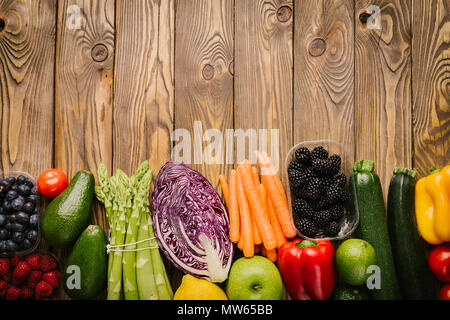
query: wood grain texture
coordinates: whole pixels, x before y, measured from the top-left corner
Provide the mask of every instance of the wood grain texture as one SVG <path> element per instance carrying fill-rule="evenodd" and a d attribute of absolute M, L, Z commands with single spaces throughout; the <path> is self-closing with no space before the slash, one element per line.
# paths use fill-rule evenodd
<path fill-rule="evenodd" d="M 411 1 L 407 0 L 393 1 L 367 1 L 356 1 L 355 16 L 355 123 L 356 155 L 357 159 L 369 159 L 375 161 L 375 169 L 380 177 L 386 198 L 389 184 L 394 167 L 412 167 L 411 87 L 411 29 L 410 25 Z M 372 29 L 361 19 L 361 15 L 365 13 L 370 5 L 379 6 L 381 19 L 380 24 L 381 29 Z"/>
<path fill-rule="evenodd" d="M 348 160 L 346 155 L 341 155 L 344 161 L 353 161 L 354 135 L 354 42 L 353 0 L 327 1 L 307 0 L 309 1 L 295 1 L 294 59 L 294 142 L 328 139 L 336 141 L 349 150 Z"/>
<path fill-rule="evenodd" d="M 450 163 L 450 0 L 435 0 L 431 1 L 421 0 L 414 0 L 412 5 L 412 72 L 414 143 L 414 167 L 418 172 L 419 176 L 427 175 L 431 167 L 442 167 Z"/>
<path fill-rule="evenodd" d="M 257 133 L 258 143 L 255 147 L 262 151 L 267 151 L 278 166 L 284 178 L 284 158 L 293 143 L 292 112 L 293 104 L 293 92 L 292 88 L 293 68 L 292 36 L 293 28 L 293 2 L 286 0 L 260 1 L 245 0 L 236 2 L 235 15 L 236 30 L 235 39 L 235 88 L 234 111 L 235 129 L 254 129 Z M 239 155 L 242 154 L 252 162 L 256 164 L 256 158 L 247 140 L 244 152 L 236 151 L 236 161 L 240 163 Z M 260 129 L 267 130 L 267 141 L 258 135 L 265 132 Z M 271 130 L 279 130 L 277 135 L 272 138 Z M 237 141 L 236 148 L 244 148 Z"/>
<path fill-rule="evenodd" d="M 116 6 L 117 37 L 116 48 L 115 94 L 114 101 L 115 108 L 114 117 L 114 168 L 120 168 L 128 173 L 133 172 L 143 160 L 149 159 L 151 167 L 156 175 L 162 165 L 170 159 L 171 136 L 173 127 L 174 89 L 174 26 L 175 20 L 174 1 L 136 0 L 118 0 Z"/>
<path fill-rule="evenodd" d="M 187 1 L 177 1 L 176 14 L 175 90 L 175 129 L 186 129 L 191 135 L 191 166 L 202 173 L 211 183 L 214 187 L 218 187 L 218 175 L 226 170 L 224 143 L 216 149 L 218 153 L 210 152 L 211 157 L 203 157 L 203 150 L 211 143 L 218 142 L 213 138 L 209 141 L 204 141 L 204 132 L 209 129 L 215 129 L 217 133 L 225 134 L 225 129 L 233 129 L 233 77 L 230 66 L 233 60 L 234 47 L 233 38 L 233 18 L 234 0 L 219 0 L 213 1 L 203 0 Z M 201 121 L 202 130 L 194 130 L 194 121 Z M 193 141 L 198 133 L 198 145 Z M 212 159 L 215 155 L 219 163 Z"/>
<path fill-rule="evenodd" d="M 53 144 L 53 111 L 55 26 L 56 2 L 51 0 L 45 1 L 22 0 L 18 1 L 0 1 L 0 17 L 3 27 L 0 33 L 0 83 L 1 95 L 0 106 L 1 128 L 1 167 L 2 171 L 17 170 L 26 171 L 36 177 L 44 170 L 52 166 Z"/>
<path fill-rule="evenodd" d="M 59 27 L 56 46 L 56 79 L 55 102 L 55 166 L 67 173 L 69 180 L 78 171 L 84 169 L 96 174 L 98 165 L 102 162 L 111 168 L 112 162 L 113 67 L 114 55 L 114 0 L 89 1 L 75 0 L 59 1 L 58 14 L 58 23 Z M 102 206 L 95 201 L 91 220 L 93 224 L 98 224 L 109 231 L 106 216 Z M 66 250 L 57 250 L 61 262 L 64 263 L 65 259 L 70 251 Z M 72 8 L 79 8 L 79 25 L 73 20 L 78 13 Z M 63 298 L 68 298 L 62 290 Z"/>

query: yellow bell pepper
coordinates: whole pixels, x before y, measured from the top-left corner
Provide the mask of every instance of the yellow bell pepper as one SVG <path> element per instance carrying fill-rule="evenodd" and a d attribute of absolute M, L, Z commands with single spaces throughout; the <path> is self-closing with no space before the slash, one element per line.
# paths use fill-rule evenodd
<path fill-rule="evenodd" d="M 450 164 L 441 170 L 433 170 L 429 176 L 419 179 L 416 184 L 415 193 L 415 207 L 417 223 L 419 231 L 424 240 L 431 244 L 436 245 L 450 241 Z"/>

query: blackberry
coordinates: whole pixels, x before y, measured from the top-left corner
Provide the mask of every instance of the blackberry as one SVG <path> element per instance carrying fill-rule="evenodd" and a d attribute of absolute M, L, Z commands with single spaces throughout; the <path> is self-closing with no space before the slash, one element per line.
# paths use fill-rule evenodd
<path fill-rule="evenodd" d="M 331 216 L 331 220 L 334 221 L 340 221 L 344 215 L 345 211 L 345 209 L 343 205 L 341 204 L 336 204 L 332 206 L 329 209 Z"/>
<path fill-rule="evenodd" d="M 310 205 L 304 200 L 300 198 L 299 198 L 294 201 L 293 208 L 294 214 L 296 214 L 298 218 L 311 218 L 314 214 L 314 212 Z"/>
<path fill-rule="evenodd" d="M 322 176 L 327 175 L 332 172 L 333 168 L 333 165 L 329 159 L 315 159 L 313 160 L 312 161 L 312 167 L 317 174 L 322 175 Z"/>
<path fill-rule="evenodd" d="M 340 226 L 338 222 L 332 221 L 326 226 L 325 231 L 326 235 L 329 236 L 336 236 L 339 234 L 340 230 Z"/>
<path fill-rule="evenodd" d="M 345 192 L 345 190 L 336 183 L 329 185 L 325 192 L 325 198 L 329 204 L 333 204 L 337 202 L 342 202 L 343 196 L 343 195 Z"/>
<path fill-rule="evenodd" d="M 337 173 L 333 176 L 332 181 L 336 182 L 341 188 L 345 187 L 347 180 L 346 175 L 342 172 L 338 172 L 340 173 Z"/>
<path fill-rule="evenodd" d="M 304 169 L 303 165 L 297 160 L 292 160 L 294 161 L 291 161 L 288 167 L 288 172 L 293 171 L 303 171 Z"/>
<path fill-rule="evenodd" d="M 305 164 L 306 165 L 310 164 L 311 158 L 311 153 L 309 149 L 305 147 L 301 147 L 295 151 L 295 157 L 301 164 Z"/>
<path fill-rule="evenodd" d="M 313 149 L 311 153 L 311 158 L 312 160 L 317 159 L 327 159 L 328 157 L 328 151 L 323 148 L 325 147 L 319 146 Z"/>
<path fill-rule="evenodd" d="M 295 188 L 293 189 L 300 187 L 302 184 L 302 179 L 301 181 L 302 176 L 300 171 L 296 170 L 292 170 L 288 172 L 288 174 L 289 182 L 292 188 Z"/>
<path fill-rule="evenodd" d="M 330 211 L 326 210 L 321 210 L 323 211 L 319 211 L 314 214 L 312 220 L 316 227 L 321 228 L 327 225 L 331 220 L 331 215 Z"/>
<path fill-rule="evenodd" d="M 307 237 L 313 238 L 315 237 L 317 233 L 317 229 L 313 222 L 311 220 L 304 218 L 305 219 L 301 219 L 297 220 L 296 225 L 298 231 L 303 235 Z"/>
<path fill-rule="evenodd" d="M 333 155 L 329 158 L 331 169 L 330 167 L 330 172 L 333 173 L 338 173 L 340 169 L 341 165 L 341 157 L 338 155 Z"/>
<path fill-rule="evenodd" d="M 312 200 L 316 200 L 320 197 L 323 190 L 322 180 L 317 177 L 312 177 L 304 190 L 304 195 L 307 199 Z"/>

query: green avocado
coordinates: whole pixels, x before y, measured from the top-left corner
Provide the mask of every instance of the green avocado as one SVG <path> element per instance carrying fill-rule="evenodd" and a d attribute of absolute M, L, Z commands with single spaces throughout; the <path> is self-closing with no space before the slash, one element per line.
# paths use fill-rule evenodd
<path fill-rule="evenodd" d="M 75 244 L 72 251 L 69 256 L 63 272 L 64 281 L 63 284 L 66 292 L 73 300 L 90 300 L 94 298 L 104 289 L 106 284 L 107 270 L 106 235 L 104 231 L 100 226 L 94 225 L 90 225 L 81 235 Z"/>
<path fill-rule="evenodd" d="M 49 244 L 55 247 L 62 248 L 72 245 L 77 239 L 81 233 L 88 225 L 90 220 L 92 200 L 93 200 L 95 179 L 92 173 L 84 171 L 79 171 L 73 178 L 67 188 L 54 199 L 50 203 L 44 212 L 41 222 L 41 229 L 43 236 Z"/>

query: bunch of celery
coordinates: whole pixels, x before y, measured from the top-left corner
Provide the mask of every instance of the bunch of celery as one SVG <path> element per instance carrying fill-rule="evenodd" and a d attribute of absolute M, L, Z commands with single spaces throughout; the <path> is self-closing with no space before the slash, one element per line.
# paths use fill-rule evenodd
<path fill-rule="evenodd" d="M 127 300 L 167 300 L 173 298 L 173 294 L 154 234 L 150 209 L 149 192 L 152 180 L 152 171 L 149 167 L 148 161 L 144 161 L 139 167 L 133 176 L 128 177 L 122 170 L 118 169 L 115 176 L 109 176 L 107 168 L 103 163 L 98 166 L 98 177 L 99 185 L 95 187 L 96 198 L 104 204 L 110 229 L 110 239 L 111 251 L 109 255 L 108 270 L 108 300 L 118 300 L 123 297 Z"/>

